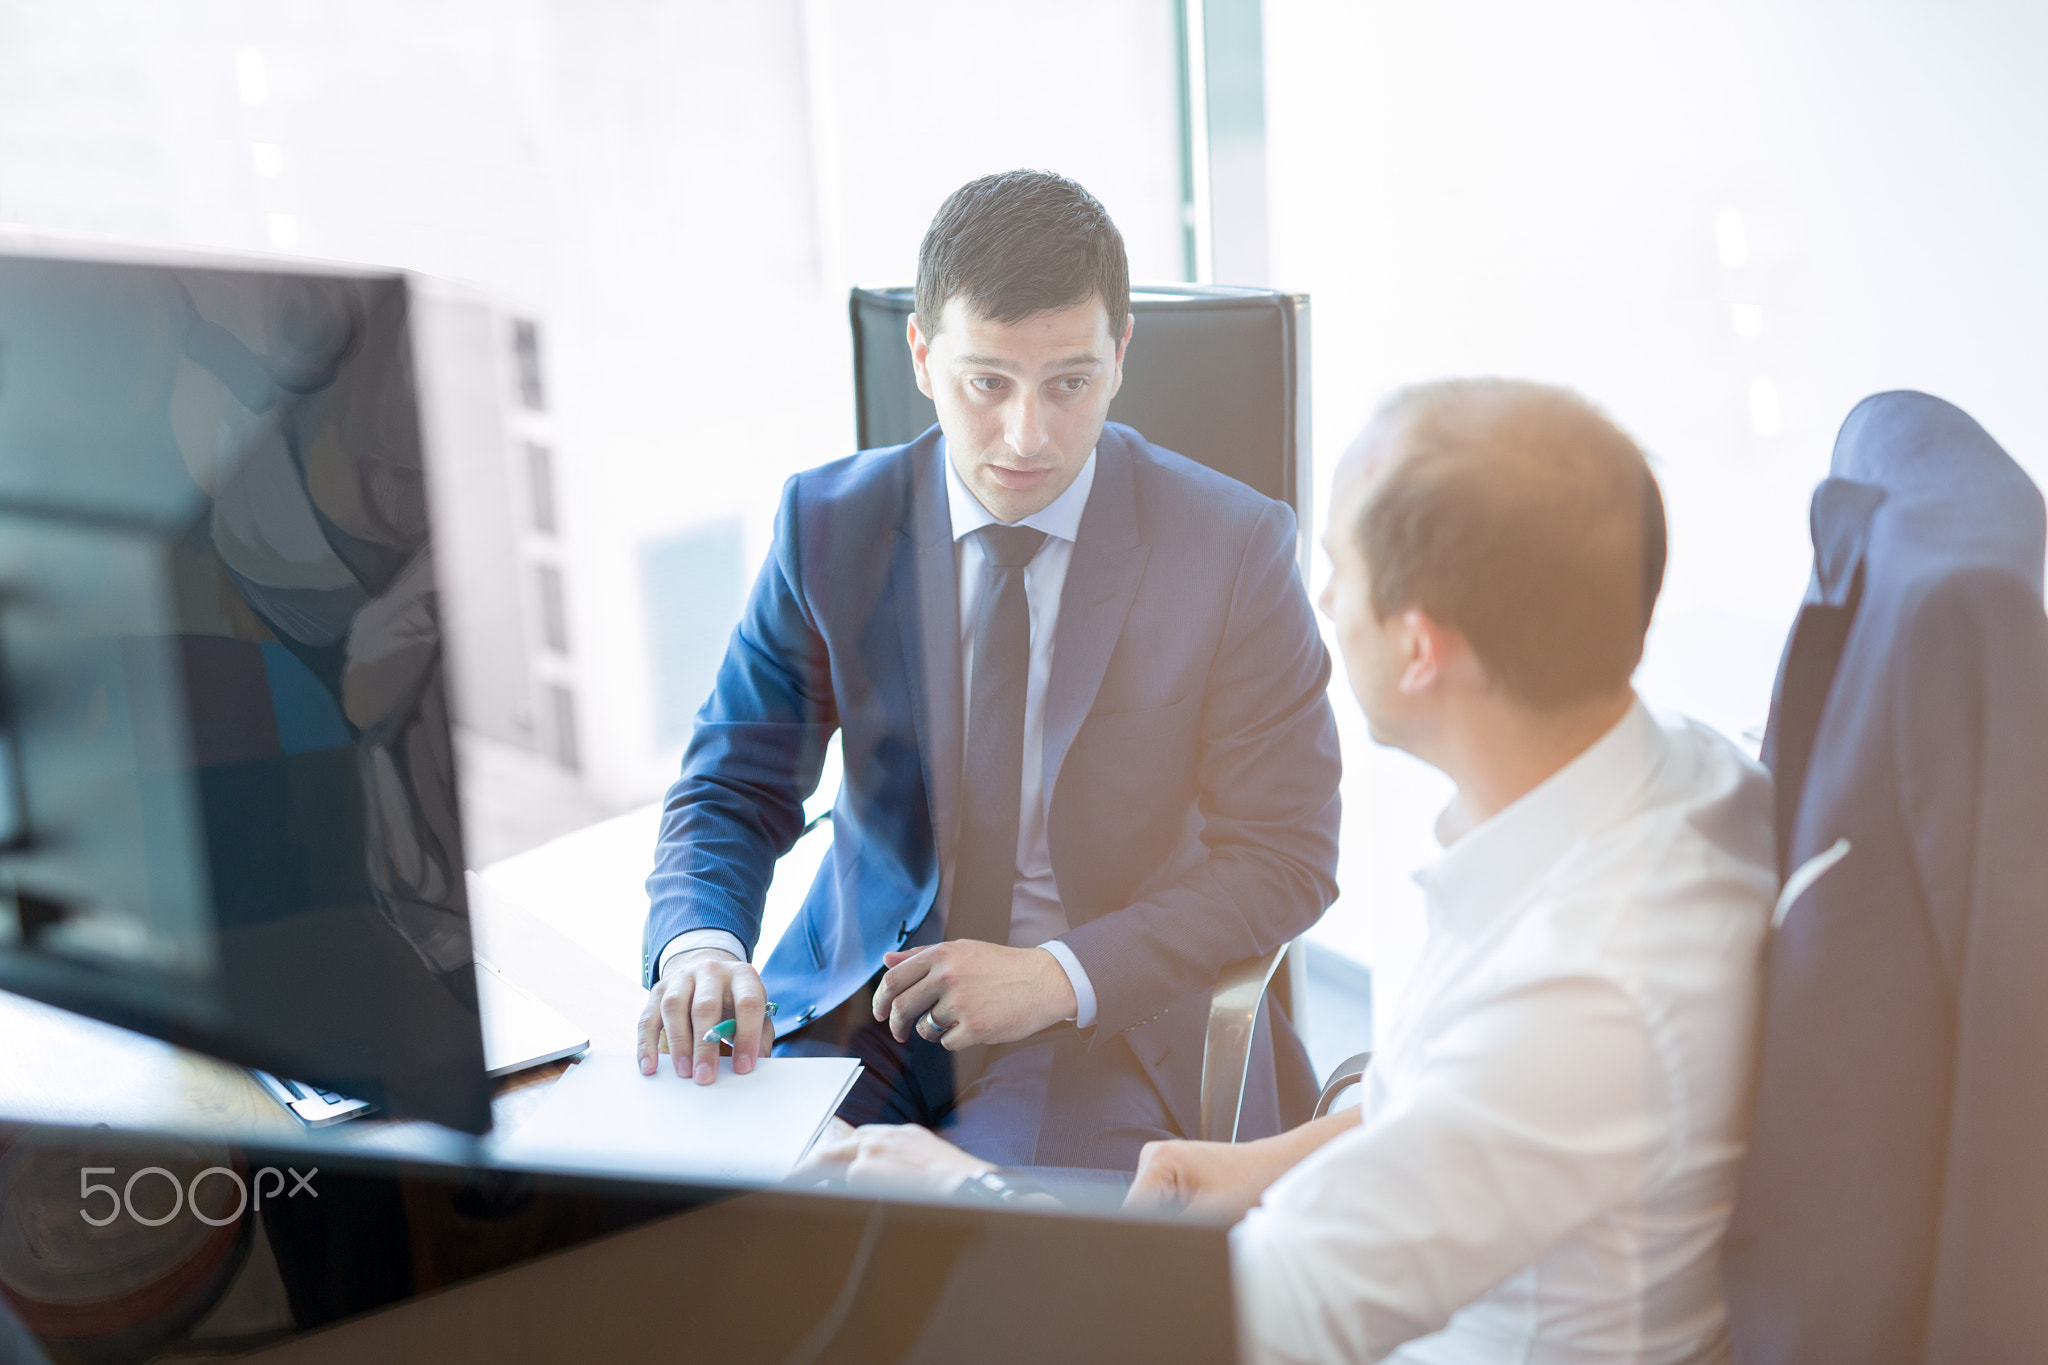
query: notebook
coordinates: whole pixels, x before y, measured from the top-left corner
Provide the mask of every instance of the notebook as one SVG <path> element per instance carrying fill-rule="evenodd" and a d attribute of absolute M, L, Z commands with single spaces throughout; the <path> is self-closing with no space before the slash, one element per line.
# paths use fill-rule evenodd
<path fill-rule="evenodd" d="M 653 1076 L 642 1076 L 634 1055 L 589 1054 L 554 1085 L 545 1100 L 513 1130 L 491 1141 L 490 1158 L 494 1165 L 579 1174 L 746 1183 L 776 1182 L 797 1166 L 853 1086 L 863 1067 L 850 1058 L 774 1057 L 761 1059 L 749 1074 L 734 1073 L 731 1058 L 721 1058 L 719 1079 L 708 1087 L 676 1074 L 665 1058 Z"/>

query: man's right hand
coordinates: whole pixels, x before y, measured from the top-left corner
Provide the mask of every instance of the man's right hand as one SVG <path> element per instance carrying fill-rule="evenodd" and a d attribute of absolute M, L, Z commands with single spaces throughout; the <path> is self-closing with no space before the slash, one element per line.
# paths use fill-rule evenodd
<path fill-rule="evenodd" d="M 658 1039 L 665 1028 L 677 1076 L 687 1075 L 693 1065 L 695 1082 L 710 1085 L 718 1075 L 719 1042 L 702 1040 L 706 1031 L 727 1018 L 738 1021 L 732 1042 L 735 1072 L 751 1072 L 757 1058 L 766 1055 L 774 1042 L 766 1011 L 766 993 L 756 969 L 721 948 L 699 948 L 672 956 L 650 993 L 639 1023 L 639 1059 L 642 1075 L 652 1075 L 658 1063 Z"/>

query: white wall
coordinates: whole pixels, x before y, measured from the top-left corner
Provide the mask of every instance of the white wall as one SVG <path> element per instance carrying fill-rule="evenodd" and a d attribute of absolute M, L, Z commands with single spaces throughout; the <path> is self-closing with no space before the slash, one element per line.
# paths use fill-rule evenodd
<path fill-rule="evenodd" d="M 558 141 L 554 173 L 564 279 L 552 354 L 565 405 L 565 519 L 576 544 L 571 561 L 592 784 L 619 802 L 651 799 L 674 778 L 676 752 L 657 745 L 641 554 L 650 539 L 734 516 L 746 521 L 755 557 L 765 547 L 776 494 L 789 472 L 841 453 L 851 426 L 833 308 L 820 271 L 801 7 L 792 0 L 742 5 L 606 0 L 551 8 L 548 105 Z"/>
<path fill-rule="evenodd" d="M 1733 734 L 1763 722 L 1779 648 L 1807 573 L 1806 504 L 1840 422 L 1858 397 L 1894 386 L 1926 389 L 1969 409 L 2038 480 L 2048 473 L 2048 406 L 2039 376 L 2048 347 L 2048 181 L 2040 172 L 2048 131 L 2048 6 L 1975 0 L 1938 4 L 1877 0 L 1577 0 L 1539 5 L 1489 0 L 1424 5 L 1266 0 L 1274 284 L 1314 295 L 1315 440 L 1322 477 L 1389 386 L 1452 373 L 1502 373 L 1570 383 L 1607 407 L 1655 456 L 1672 523 L 1671 567 L 1639 687 L 1651 701 L 1689 711 Z M 1370 745 L 1342 700 L 1347 757 L 1344 898 L 1319 935 L 1375 963 L 1381 1002 L 1392 1000 L 1420 934 L 1420 900 L 1407 872 L 1434 854 L 1428 825 L 1444 794 L 1440 780 Z"/>
<path fill-rule="evenodd" d="M 1124 234 L 1137 281 L 1181 278 L 1179 156 L 1173 0 L 1011 0 L 963 5 L 950 0 L 808 0 L 821 203 L 829 225 L 826 270 L 836 283 L 908 283 L 914 274 L 916 248 L 935 210 L 949 192 L 978 175 L 1021 167 L 1049 168 L 1078 180 L 1101 200 Z"/>
<path fill-rule="evenodd" d="M 411 269 L 467 282 L 542 320 L 556 421 L 571 641 L 590 785 L 605 805 L 651 799 L 671 780 L 678 751 L 656 743 L 641 552 L 649 539 L 736 517 L 747 527 L 748 580 L 765 547 L 776 493 L 790 472 L 849 452 L 854 424 L 844 295 L 851 284 L 910 280 L 921 233 L 946 193 L 974 175 L 1024 165 L 1056 167 L 1090 185 L 1123 225 L 1141 279 L 1179 273 L 1172 0 L 1048 0 L 967 6 L 908 0 L 368 0 L 346 6 L 237 0 L 170 6 L 135 0 L 0 0 L 0 221 L 174 245 L 275 251 Z"/>

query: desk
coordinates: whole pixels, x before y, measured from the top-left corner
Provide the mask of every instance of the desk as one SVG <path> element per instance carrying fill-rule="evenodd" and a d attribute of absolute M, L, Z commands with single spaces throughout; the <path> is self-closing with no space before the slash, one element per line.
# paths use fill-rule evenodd
<path fill-rule="evenodd" d="M 284 1148 L 355 1151 L 414 1160 L 459 1163 L 475 1160 L 473 1139 L 425 1122 L 369 1119 L 310 1130 L 288 1113 L 239 1066 L 0 991 L 0 1039 L 4 1039 L 9 1061 L 0 1071 L 0 1120 L 83 1127 L 106 1123 L 110 1128 Z M 645 993 L 626 972 L 600 963 L 548 924 L 472 877 L 471 921 L 477 952 L 589 1034 L 594 1051 L 630 1052 Z M 512 1078 L 493 1103 L 494 1124 L 511 1128 L 539 1095 L 528 1079 Z M 547 1080 L 561 1073 L 558 1068 L 539 1073 Z"/>
<path fill-rule="evenodd" d="M 1233 1342 L 1225 1235 L 1220 1227 L 766 1190 L 742 1192 L 543 1177 L 542 1198 L 558 1200 L 554 1215 L 499 1230 L 535 1239 L 530 1252 L 451 1239 L 423 1248 L 421 1238 L 449 1227 L 447 1207 L 477 1149 L 472 1139 L 426 1123 L 372 1119 L 306 1130 L 237 1067 L 14 996 L 0 994 L 0 1034 L 12 1056 L 0 1075 L 0 1118 L 61 1126 L 93 1125 L 243 1146 L 354 1162 L 398 1185 L 413 1238 L 413 1297 L 276 1344 L 252 1359 L 281 1362 L 668 1358 L 961 1361 L 1230 1361 Z M 553 854 L 565 863 L 597 855 L 610 880 L 577 897 L 552 859 L 511 860 L 471 881 L 471 917 L 477 951 L 590 1034 L 594 1051 L 631 1053 L 644 992 L 636 981 L 638 885 L 601 856 L 623 824 Z M 293 1320 L 275 1269 L 256 1257 L 186 1349 L 282 1327 Z M 827 829 L 786 862 L 771 898 L 770 925 L 786 925 L 830 834 Z M 498 1095 L 493 1120 L 509 1130 L 545 1088 L 531 1085 Z"/>
<path fill-rule="evenodd" d="M 76 1129 L 103 1125 L 121 1135 L 145 1134 L 283 1155 L 264 1158 L 306 1169 L 349 1157 L 396 1158 L 417 1174 L 427 1167 L 463 1167 L 481 1158 L 476 1139 L 426 1122 L 370 1118 L 311 1130 L 286 1111 L 239 1066 L 0 991 L 0 1040 L 8 1059 L 0 1068 L 0 1121 Z M 638 956 L 627 959 L 623 969 L 602 962 L 484 879 L 470 878 L 472 937 L 479 952 L 589 1035 L 594 1051 L 631 1052 L 644 993 L 629 973 Z M 259 1228 L 246 1270 L 200 1326 L 201 1340 L 276 1332 L 294 1320 L 267 1237 Z M 567 1067 L 561 1062 L 502 1080 L 493 1103 L 494 1131 L 511 1131 Z M 424 1244 L 415 1251 L 414 1284 L 423 1290 L 462 1276 L 461 1254 Z M 421 1199 L 417 1179 L 400 1187 L 409 1215 L 422 1227 L 446 1226 L 446 1200 Z"/>
<path fill-rule="evenodd" d="M 703 1205 L 359 1317 L 261 1353 L 265 1365 L 352 1365 L 356 1362 L 487 1360 L 495 1363 L 585 1361 L 904 1362 L 908 1365 L 1079 1365 L 1166 1361 L 1179 1365 L 1230 1365 L 1236 1357 L 1225 1231 L 1218 1226 L 798 1194 L 769 1189 Z"/>
<path fill-rule="evenodd" d="M 9 1056 L 0 1074 L 0 1120 L 149 1132 L 309 1150 L 357 1151 L 407 1159 L 465 1164 L 477 1160 L 474 1139 L 428 1123 L 371 1119 L 308 1130 L 270 1098 L 240 1067 L 0 991 L 0 1034 Z M 588 1034 L 593 1052 L 632 1053 L 645 994 L 637 979 L 646 876 L 659 823 L 659 806 L 649 806 L 582 830 L 468 876 L 474 950 Z M 792 919 L 831 840 L 828 824 L 804 838 L 780 864 L 769 894 L 758 957 L 765 957 Z M 502 1085 L 493 1105 L 494 1129 L 511 1130 L 543 1093 L 531 1083 L 560 1075 L 557 1067 Z"/>
<path fill-rule="evenodd" d="M 578 946 L 590 959 L 621 969 L 636 980 L 648 903 L 644 888 L 660 827 L 661 803 L 654 803 L 587 827 L 487 867 L 472 877 L 472 890 L 479 882 L 500 903 L 512 903 Z M 754 961 L 764 962 L 797 914 L 831 842 L 833 829 L 828 821 L 803 837 L 777 864 L 765 901 Z M 825 808 L 817 795 L 805 810 Z"/>

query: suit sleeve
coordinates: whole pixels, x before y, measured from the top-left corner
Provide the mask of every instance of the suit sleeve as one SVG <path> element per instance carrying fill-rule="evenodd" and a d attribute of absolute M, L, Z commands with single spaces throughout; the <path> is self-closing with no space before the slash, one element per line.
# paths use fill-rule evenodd
<path fill-rule="evenodd" d="M 2013 576 L 1957 575 L 1914 619 L 1912 640 L 1898 652 L 1907 684 L 1894 707 L 1902 796 L 1943 977 L 1938 989 L 1954 1005 L 1953 1074 L 1944 1094 L 1926 1097 L 1950 1109 L 1943 1169 L 1923 1172 L 1939 1207 L 1925 1334 L 1926 1361 L 1959 1362 L 2027 1356 L 2048 1333 L 2048 1301 L 2039 1288 L 2048 1260 L 2048 1092 L 2048 995 L 2040 989 L 2040 964 L 2048 958 L 2048 916 L 2041 913 L 2048 880 L 2048 844 L 2040 836 L 2048 774 L 2048 638 L 2037 594 Z"/>
<path fill-rule="evenodd" d="M 677 935 L 698 928 L 724 929 L 752 950 L 758 939 L 762 910 L 775 862 L 794 845 L 804 826 L 803 802 L 817 786 L 828 741 L 838 724 L 825 642 L 805 604 L 800 584 L 799 476 L 788 481 L 776 517 L 773 545 L 729 642 L 712 694 L 700 710 L 679 778 L 667 794 L 653 871 L 647 882 L 650 905 L 643 942 L 643 983 L 651 986 L 663 947 Z"/>
<path fill-rule="evenodd" d="M 1204 688 L 1196 778 L 1206 856 L 1182 876 L 1135 903 L 1073 929 L 1064 938 L 1096 987 L 1098 1043 L 1154 1017 L 1188 992 L 1210 987 L 1224 963 L 1270 950 L 1309 928 L 1335 898 L 1340 762 L 1334 718 L 1327 697 L 1331 666 L 1295 564 L 1295 517 L 1282 503 L 1265 509 L 1247 542 L 1234 583 L 1223 636 Z"/>

